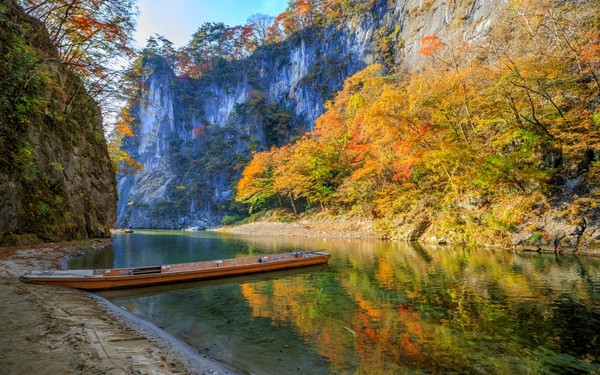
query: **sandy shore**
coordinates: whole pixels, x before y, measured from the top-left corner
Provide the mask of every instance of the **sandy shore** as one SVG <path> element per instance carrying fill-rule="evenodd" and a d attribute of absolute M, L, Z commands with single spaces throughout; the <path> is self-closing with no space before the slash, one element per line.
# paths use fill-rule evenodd
<path fill-rule="evenodd" d="M 19 281 L 18 277 L 35 269 L 56 268 L 68 258 L 106 246 L 110 240 L 100 240 L 82 244 L 61 245 L 51 244 L 36 247 L 0 248 L 0 318 L 0 374 L 236 374 L 237 372 L 214 360 L 201 354 L 162 330 L 118 308 L 106 300 L 87 292 L 66 288 L 26 284 Z"/>
<path fill-rule="evenodd" d="M 335 238 L 358 239 L 381 239 L 382 235 L 375 232 L 372 221 L 366 220 L 320 219 L 301 220 L 296 222 L 287 223 L 271 221 L 260 221 L 237 226 L 227 226 L 216 229 L 216 231 L 227 233 L 243 235 L 282 236 L 316 238 Z"/>

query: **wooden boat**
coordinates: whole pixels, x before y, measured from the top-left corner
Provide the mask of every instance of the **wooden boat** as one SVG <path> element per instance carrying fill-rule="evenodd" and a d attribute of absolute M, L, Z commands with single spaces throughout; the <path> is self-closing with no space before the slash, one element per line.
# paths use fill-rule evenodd
<path fill-rule="evenodd" d="M 279 270 L 327 263 L 330 257 L 330 253 L 320 252 L 297 252 L 256 257 L 249 257 L 166 265 L 110 269 L 58 270 L 48 270 L 34 272 L 21 277 L 21 281 L 30 283 L 56 285 L 89 290 L 124 288 L 146 286 L 224 277 Z"/>

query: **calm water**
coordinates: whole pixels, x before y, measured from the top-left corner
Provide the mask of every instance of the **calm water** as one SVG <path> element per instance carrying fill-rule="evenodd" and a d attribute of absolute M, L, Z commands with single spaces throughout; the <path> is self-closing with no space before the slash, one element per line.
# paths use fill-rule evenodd
<path fill-rule="evenodd" d="M 212 233 L 149 232 L 113 236 L 114 249 L 76 259 L 69 265 L 73 268 L 96 268 L 149 265 L 215 259 L 289 251 L 324 249 L 333 253 L 329 265 L 221 280 L 102 293 L 116 304 L 172 333 L 197 348 L 200 352 L 246 371 L 258 374 L 403 374 L 437 373 L 478 374 L 559 374 L 600 373 L 600 259 L 514 253 L 481 249 L 449 248 L 424 248 L 386 242 L 245 237 L 233 237 Z"/>

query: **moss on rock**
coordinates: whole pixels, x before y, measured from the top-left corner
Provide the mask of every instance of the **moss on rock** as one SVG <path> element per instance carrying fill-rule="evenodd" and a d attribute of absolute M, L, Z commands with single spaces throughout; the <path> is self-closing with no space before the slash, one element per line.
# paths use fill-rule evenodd
<path fill-rule="evenodd" d="M 14 0 L 9 0 L 0 4 L 0 102 L 0 204 L 0 243 L 12 244 L 26 238 L 36 241 L 57 241 L 110 236 L 116 213 L 116 183 L 103 134 L 101 112 L 96 102 L 87 94 L 82 81 L 59 60 L 57 52 L 50 42 L 46 29 L 40 22 L 26 15 Z"/>

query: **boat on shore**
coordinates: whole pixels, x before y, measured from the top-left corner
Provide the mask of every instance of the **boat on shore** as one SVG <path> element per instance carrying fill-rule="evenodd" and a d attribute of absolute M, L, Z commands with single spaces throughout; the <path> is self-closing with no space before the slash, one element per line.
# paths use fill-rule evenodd
<path fill-rule="evenodd" d="M 139 287 L 217 278 L 280 270 L 322 264 L 329 262 L 330 254 L 325 252 L 295 252 L 273 255 L 269 255 L 197 262 L 166 265 L 105 269 L 59 270 L 46 270 L 33 272 L 21 277 L 21 281 L 29 283 L 63 286 L 87 290 L 94 290 Z"/>
<path fill-rule="evenodd" d="M 130 228 L 129 229 L 125 228 L 121 228 L 119 229 L 113 229 L 112 228 L 111 233 L 134 233 L 134 230 Z"/>

